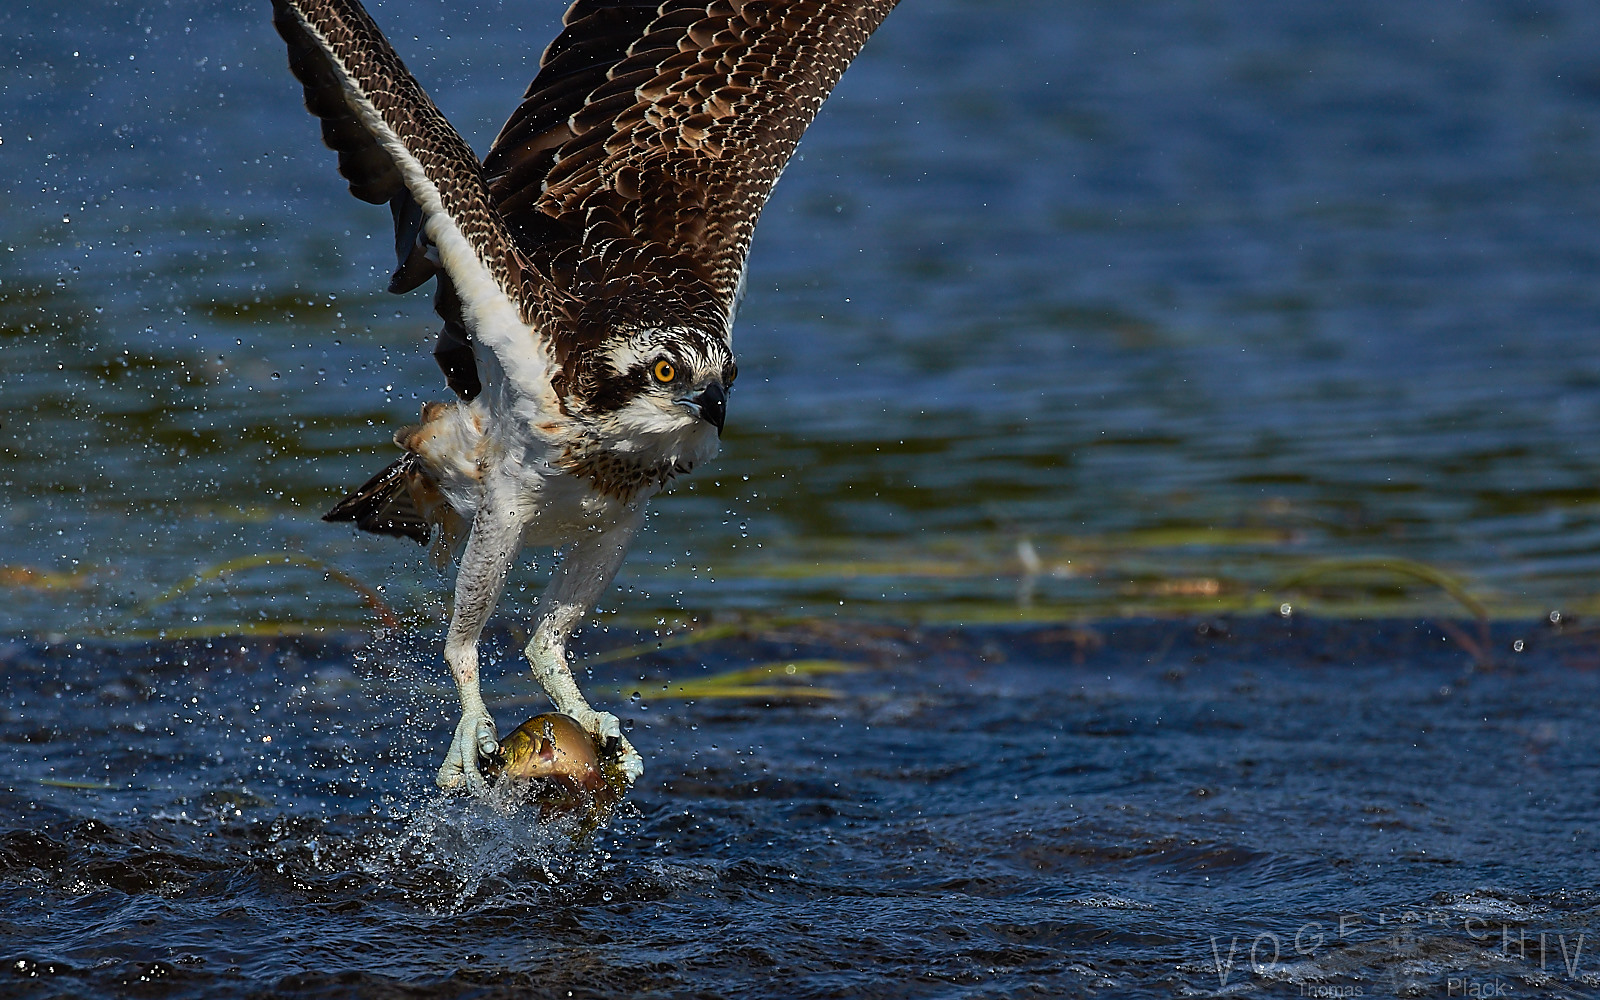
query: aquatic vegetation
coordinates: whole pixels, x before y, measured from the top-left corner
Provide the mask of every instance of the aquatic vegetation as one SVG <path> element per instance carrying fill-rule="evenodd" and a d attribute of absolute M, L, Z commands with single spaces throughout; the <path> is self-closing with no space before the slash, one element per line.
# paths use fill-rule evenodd
<path fill-rule="evenodd" d="M 854 672 L 863 668 L 861 664 L 828 659 L 805 659 L 752 666 L 691 679 L 665 680 L 655 684 L 647 679 L 636 685 L 615 686 L 609 690 L 618 695 L 635 695 L 641 700 L 760 699 L 771 701 L 839 698 L 841 693 L 831 689 L 796 682 L 813 677 Z"/>
<path fill-rule="evenodd" d="M 1344 558 L 1320 560 L 1299 568 L 1276 583 L 1276 589 L 1288 591 L 1317 580 L 1333 576 L 1398 577 L 1413 578 L 1436 586 L 1455 600 L 1478 621 L 1486 622 L 1490 616 L 1488 609 L 1477 599 L 1470 594 L 1465 583 L 1457 577 L 1429 565 L 1413 560 L 1390 557 L 1369 557 L 1365 558 Z"/>
<path fill-rule="evenodd" d="M 349 573 L 313 557 L 294 553 L 264 553 L 232 559 L 206 567 L 190 578 L 175 585 L 141 605 L 136 614 L 141 616 L 191 590 L 208 582 L 218 580 L 228 575 L 252 569 L 276 566 L 293 566 L 313 569 L 356 592 L 373 611 L 383 625 L 392 628 L 400 627 L 400 619 L 375 590 Z"/>
<path fill-rule="evenodd" d="M 1464 610 L 1480 632 L 1488 620 L 1540 617 L 1549 609 L 1495 593 L 1463 575 L 1418 560 L 1382 555 L 1305 559 L 1273 548 L 1244 557 L 1216 544 L 1234 534 L 1196 531 L 1124 538 L 1096 537 L 1042 541 L 930 562 L 866 557 L 858 562 L 835 561 L 766 569 L 791 579 L 909 578 L 920 574 L 950 580 L 1000 584 L 993 599 L 913 600 L 855 608 L 851 617 L 862 620 L 938 623 L 1071 622 L 1096 619 L 1231 613 L 1276 613 L 1286 603 L 1299 612 L 1339 618 L 1425 614 L 1444 620 Z M 441 598 L 419 585 L 385 593 L 325 559 L 299 553 L 264 552 L 218 561 L 138 602 L 114 621 L 78 633 L 128 638 L 199 638 L 227 635 L 270 637 L 362 630 L 426 629 L 437 623 Z M 611 619 L 622 625 L 660 624 L 659 637 L 646 643 L 589 651 L 583 662 L 595 667 L 744 634 L 815 626 L 829 619 L 820 607 L 797 613 L 747 612 L 731 620 L 706 622 L 677 610 L 669 618 L 647 608 L 627 610 Z M 181 621 L 163 620 L 163 611 L 215 584 L 226 581 L 230 594 L 269 584 L 275 592 L 285 590 L 284 569 L 313 571 L 291 589 L 309 594 L 319 578 L 337 587 L 298 620 L 217 620 L 210 606 L 187 604 Z M 0 568 L 0 589 L 68 591 L 94 600 L 107 580 L 104 571 L 85 567 L 64 573 L 14 566 Z M 1069 581 L 1075 589 L 1067 595 L 1042 591 L 1041 580 Z M 367 617 L 359 619 L 337 593 L 356 596 Z M 1206 558 L 1175 554 L 1184 549 L 1204 550 Z M 1589 603 L 1572 602 L 1573 613 L 1587 613 Z"/>
<path fill-rule="evenodd" d="M 1370 557 L 1358 559 L 1335 559 L 1321 560 L 1300 568 L 1277 584 L 1278 588 L 1286 592 L 1302 587 L 1314 581 L 1336 576 L 1370 578 L 1398 577 L 1416 579 L 1437 587 L 1456 601 L 1472 615 L 1477 627 L 1477 638 L 1468 636 L 1446 618 L 1440 620 L 1442 626 L 1471 653 L 1474 661 L 1479 667 L 1491 667 L 1494 662 L 1489 642 L 1490 614 L 1489 609 L 1471 594 L 1462 580 L 1437 568 L 1413 560 L 1385 557 Z"/>
<path fill-rule="evenodd" d="M 0 569 L 0 589 L 53 590 L 78 590 L 92 585 L 92 573 L 86 569 L 69 572 L 53 572 L 22 565 L 2 565 Z"/>

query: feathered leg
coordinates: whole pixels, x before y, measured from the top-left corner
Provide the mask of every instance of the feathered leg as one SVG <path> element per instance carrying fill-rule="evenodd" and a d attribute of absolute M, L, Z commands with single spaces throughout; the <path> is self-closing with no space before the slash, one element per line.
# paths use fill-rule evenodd
<path fill-rule="evenodd" d="M 510 504 L 486 502 L 475 518 L 458 570 L 453 612 L 443 651 L 460 696 L 462 715 L 445 761 L 438 772 L 437 783 L 443 789 L 465 788 L 477 793 L 487 787 L 477 762 L 498 750 L 496 727 L 481 698 L 478 665 L 478 642 L 486 621 L 498 602 L 510 567 L 521 546 L 522 521 Z"/>
<path fill-rule="evenodd" d="M 525 650 L 536 678 L 555 703 L 558 711 L 571 716 L 608 746 L 614 741 L 621 754 L 621 765 L 630 785 L 643 773 L 642 760 L 623 735 L 615 715 L 593 711 L 579 689 L 567 662 L 566 645 L 568 637 L 610 586 L 643 520 L 642 503 L 617 525 L 605 531 L 589 534 L 569 546 L 543 595 L 533 636 Z"/>

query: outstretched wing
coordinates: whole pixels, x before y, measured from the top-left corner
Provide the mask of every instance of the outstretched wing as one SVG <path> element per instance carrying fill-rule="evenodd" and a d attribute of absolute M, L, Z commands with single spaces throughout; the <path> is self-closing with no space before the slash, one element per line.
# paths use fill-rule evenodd
<path fill-rule="evenodd" d="M 558 261 L 540 268 L 559 275 L 572 269 L 558 263 L 627 258 L 626 266 L 656 276 L 693 274 L 727 327 L 731 323 L 752 232 L 768 195 L 809 124 L 843 72 L 897 0 L 653 0 L 576 0 L 564 18 L 565 29 L 544 53 L 538 75 L 485 158 L 484 168 L 497 209 L 529 259 Z"/>
<path fill-rule="evenodd" d="M 513 380 L 525 386 L 550 385 L 612 327 L 666 321 L 729 335 L 751 235 L 771 189 L 823 101 L 895 0 L 575 0 L 532 85 L 481 165 L 412 77 L 357 0 L 274 0 L 275 23 L 290 47 L 290 62 L 355 195 L 393 208 L 399 264 L 390 290 L 409 291 L 443 268 L 436 306 L 446 324 L 435 352 L 454 389 L 469 399 L 480 390 L 470 341 L 489 346 Z M 540 330 L 539 344 L 526 337 L 526 322 Z"/>
<path fill-rule="evenodd" d="M 548 356 L 527 332 L 539 283 L 528 280 L 514 241 L 493 203 L 476 156 L 410 74 L 379 29 L 356 0 L 273 0 L 275 26 L 288 44 L 291 67 L 304 86 L 308 108 L 322 119 L 325 142 L 340 153 L 340 168 L 355 195 L 371 202 L 389 201 L 394 210 L 402 257 L 401 281 L 408 255 L 423 264 L 419 283 L 434 272 L 420 252 L 423 234 L 436 252 L 472 334 L 491 348 L 512 379 L 529 386 L 548 385 Z"/>

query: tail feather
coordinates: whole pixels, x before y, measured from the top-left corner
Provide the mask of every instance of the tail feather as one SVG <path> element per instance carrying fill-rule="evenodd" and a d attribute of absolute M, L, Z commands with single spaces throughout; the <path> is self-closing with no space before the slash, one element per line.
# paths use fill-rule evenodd
<path fill-rule="evenodd" d="M 363 531 L 411 538 L 427 546 L 432 528 L 419 511 L 408 487 L 408 481 L 417 470 L 419 455 L 407 453 L 342 500 L 322 518 L 325 522 L 352 521 Z"/>

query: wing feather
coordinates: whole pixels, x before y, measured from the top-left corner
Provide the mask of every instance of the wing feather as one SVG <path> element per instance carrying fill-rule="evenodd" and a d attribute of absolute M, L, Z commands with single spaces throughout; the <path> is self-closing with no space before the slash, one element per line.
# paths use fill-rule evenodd
<path fill-rule="evenodd" d="M 526 270 L 507 227 L 493 204 L 477 157 L 417 83 L 374 22 L 356 0 L 274 0 L 274 22 L 290 47 L 291 63 L 306 89 L 308 107 L 323 118 L 325 135 L 341 155 L 341 170 L 349 157 L 353 192 L 359 183 L 371 200 L 391 200 L 403 262 L 393 284 L 415 288 L 432 272 L 406 259 L 422 242 L 404 246 L 420 212 L 420 229 L 436 249 L 467 329 L 494 352 L 508 376 L 530 388 L 548 387 L 548 354 L 528 334 L 529 319 L 539 311 L 539 282 Z"/>
<path fill-rule="evenodd" d="M 563 384 L 609 330 L 673 323 L 729 337 L 751 235 L 767 198 L 803 133 L 849 63 L 898 0 L 575 0 L 541 62 L 540 70 L 481 164 L 419 86 L 357 0 L 273 0 L 276 24 L 290 46 L 291 63 L 356 196 L 393 207 L 400 262 L 390 288 L 400 292 L 425 282 L 436 270 L 425 250 L 435 245 L 444 270 L 436 303 L 447 324 L 437 352 L 453 387 L 468 398 L 479 390 L 469 342 L 483 342 L 515 382 L 567 391 Z"/>
<path fill-rule="evenodd" d="M 827 94 L 896 1 L 770 0 L 577 0 L 566 14 L 564 30 L 546 51 L 538 74 L 483 162 L 492 197 L 525 254 L 535 259 L 569 254 L 575 245 L 596 258 L 607 240 L 639 244 L 632 263 L 647 270 L 640 282 L 658 287 L 667 272 L 698 282 L 727 325 L 731 320 L 753 229 L 772 187 Z"/>

